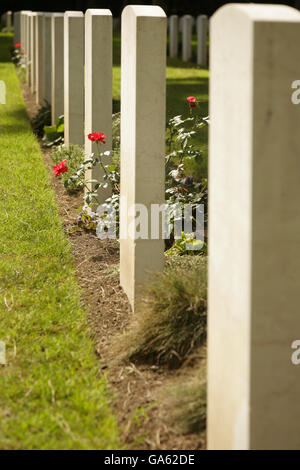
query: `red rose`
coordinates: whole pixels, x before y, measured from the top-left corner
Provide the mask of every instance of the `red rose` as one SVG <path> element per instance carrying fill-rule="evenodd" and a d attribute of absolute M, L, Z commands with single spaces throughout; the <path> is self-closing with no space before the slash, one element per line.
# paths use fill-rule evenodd
<path fill-rule="evenodd" d="M 195 108 L 196 106 L 196 97 L 192 96 L 188 96 L 190 97 L 187 97 L 187 101 L 189 102 L 189 106 L 192 108 Z"/>
<path fill-rule="evenodd" d="M 23 52 L 22 50 L 21 55 L 24 55 L 24 51 Z"/>
<path fill-rule="evenodd" d="M 88 139 L 92 141 L 93 142 L 98 141 L 104 144 L 107 142 L 104 140 L 106 137 L 106 136 L 104 133 L 96 132 L 93 133 L 88 134 Z"/>
<path fill-rule="evenodd" d="M 21 43 L 19 42 L 17 43 L 15 43 L 14 46 L 16 48 L 20 48 L 21 47 Z"/>
<path fill-rule="evenodd" d="M 66 165 L 67 161 L 65 160 L 57 164 L 53 167 L 53 172 L 57 178 L 60 174 L 67 172 L 68 171 L 68 167 Z"/>

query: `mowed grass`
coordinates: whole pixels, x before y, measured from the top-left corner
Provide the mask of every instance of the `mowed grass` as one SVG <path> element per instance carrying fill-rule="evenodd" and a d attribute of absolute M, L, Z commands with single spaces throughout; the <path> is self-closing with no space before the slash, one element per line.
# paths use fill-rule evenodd
<path fill-rule="evenodd" d="M 0 340 L 6 343 L 7 365 L 0 365 L 0 449 L 120 449 L 116 422 L 109 406 L 109 400 L 105 378 L 99 378 L 97 360 L 87 326 L 87 316 L 81 304 L 70 245 L 64 234 L 54 195 L 38 144 L 31 131 L 14 66 L 8 60 L 7 51 L 12 40 L 12 36 L 0 34 L 0 79 L 5 82 L 7 90 L 7 105 L 0 104 Z"/>
<path fill-rule="evenodd" d="M 183 62 L 179 59 L 173 59 L 167 58 L 166 83 L 166 91 L 167 95 L 166 104 L 166 117 L 167 121 L 176 115 L 189 116 L 189 108 L 186 98 L 189 96 L 196 96 L 200 101 L 197 110 L 192 111 L 202 117 L 208 116 L 208 96 L 209 74 L 208 69 L 198 67 L 194 62 Z M 121 73 L 120 63 L 121 47 L 121 39 L 119 35 L 114 35 L 114 57 L 113 80 L 113 97 L 115 101 L 115 110 L 119 110 Z M 200 130 L 194 140 L 195 144 L 203 151 L 203 161 L 200 166 L 195 167 L 190 169 L 194 176 L 199 178 L 207 176 L 208 140 L 208 128 L 206 127 Z"/>

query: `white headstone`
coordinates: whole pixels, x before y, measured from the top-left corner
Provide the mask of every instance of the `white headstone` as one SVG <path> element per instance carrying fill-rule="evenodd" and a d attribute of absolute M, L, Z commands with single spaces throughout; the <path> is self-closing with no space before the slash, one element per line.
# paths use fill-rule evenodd
<path fill-rule="evenodd" d="M 300 324 L 300 186 L 299 182 L 300 166 L 300 108 L 291 101 L 291 84 L 296 78 L 300 79 L 300 12 L 292 8 L 280 5 L 256 5 L 230 4 L 223 7 L 214 14 L 211 25 L 210 99 L 209 214 L 208 343 L 208 449 L 299 449 L 300 421 L 300 369 L 292 363 L 292 342 L 299 340 Z"/>
<path fill-rule="evenodd" d="M 21 41 L 21 11 L 18 11 L 14 13 L 14 43 L 20 43 Z"/>
<path fill-rule="evenodd" d="M 96 144 L 91 142 L 87 136 L 93 132 L 103 132 L 106 136 L 106 144 L 101 146 L 102 151 L 111 150 L 112 146 L 112 41 L 113 43 L 112 32 L 113 27 L 111 11 L 106 9 L 87 9 L 85 16 L 85 153 L 90 154 L 96 150 Z M 86 181 L 93 180 L 103 181 L 104 170 L 98 166 L 90 170 L 86 169 Z M 111 193 L 110 186 L 106 190 L 102 188 L 99 192 L 98 197 L 99 203 L 103 203 Z M 87 183 L 87 186 L 91 189 L 92 183 Z M 107 156 L 106 163 L 109 163 Z"/>
<path fill-rule="evenodd" d="M 43 49 L 44 51 L 43 44 L 43 13 L 37 11 L 36 16 L 36 45 L 35 43 L 36 49 L 35 55 L 36 63 L 36 103 L 42 106 L 44 97 L 44 72 Z"/>
<path fill-rule="evenodd" d="M 182 19 L 182 60 L 184 61 L 188 61 L 191 59 L 192 55 L 192 44 L 191 46 L 192 39 L 193 19 L 191 15 L 184 15 Z"/>
<path fill-rule="evenodd" d="M 64 13 L 53 13 L 51 20 L 51 52 L 52 56 L 51 79 L 51 103 L 52 125 L 55 125 L 58 117 L 64 114 Z"/>
<path fill-rule="evenodd" d="M 29 10 L 23 10 L 21 11 L 20 12 L 20 29 L 21 45 L 22 49 L 24 52 L 24 61 L 25 59 L 25 54 L 26 36 L 26 14 L 30 12 Z"/>
<path fill-rule="evenodd" d="M 149 277 L 151 272 L 162 271 L 164 263 L 164 241 L 161 236 L 156 240 L 139 238 L 138 233 L 134 234 L 130 231 L 130 224 L 135 223 L 134 214 L 130 214 L 130 208 L 139 210 L 139 205 L 144 205 L 149 215 L 151 204 L 164 204 L 165 180 L 165 145 L 166 81 L 165 77 L 166 65 L 166 39 L 167 19 L 163 10 L 157 6 L 127 6 L 123 11 L 122 17 L 121 86 L 121 203 L 120 278 L 120 282 L 128 297 L 132 307 L 134 309 L 141 284 Z"/>
<path fill-rule="evenodd" d="M 6 14 L 6 26 L 7 28 L 11 28 L 12 26 L 12 11 L 7 11 Z"/>
<path fill-rule="evenodd" d="M 84 13 L 77 11 L 66 11 L 64 15 L 64 136 L 66 145 L 73 144 L 84 145 Z"/>
<path fill-rule="evenodd" d="M 33 94 L 36 90 L 36 21 L 37 15 L 36 17 L 36 12 L 32 12 L 30 18 L 30 32 L 31 36 L 30 41 L 30 49 L 31 47 L 30 54 L 31 61 L 30 76 L 30 83 L 31 91 Z"/>
<path fill-rule="evenodd" d="M 44 100 L 51 104 L 51 72 L 52 63 L 51 40 L 51 23 L 52 13 L 44 13 L 43 16 L 43 56 L 44 78 L 44 94 L 43 96 Z"/>
<path fill-rule="evenodd" d="M 178 25 L 179 21 L 178 19 L 178 15 L 171 15 L 169 19 L 169 56 L 172 58 L 176 58 L 178 55 Z"/>
<path fill-rule="evenodd" d="M 31 11 L 25 13 L 25 48 L 24 52 L 25 54 L 26 74 L 26 81 L 29 86 L 30 86 L 30 82 L 31 72 L 30 73 L 31 65 L 31 36 L 30 25 Z"/>
<path fill-rule="evenodd" d="M 208 19 L 206 15 L 199 15 L 197 18 L 196 22 L 197 38 L 197 63 L 198 65 L 206 67 L 207 66 L 208 50 L 207 46 L 208 26 Z"/>

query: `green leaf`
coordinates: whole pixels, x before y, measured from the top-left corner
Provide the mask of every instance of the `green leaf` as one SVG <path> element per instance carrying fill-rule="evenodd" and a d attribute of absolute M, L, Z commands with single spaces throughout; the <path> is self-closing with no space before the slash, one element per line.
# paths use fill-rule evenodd
<path fill-rule="evenodd" d="M 56 134 L 56 126 L 44 126 L 43 131 L 44 129 L 44 132 L 47 136 L 51 134 Z"/>
<path fill-rule="evenodd" d="M 56 128 L 57 128 L 62 125 L 64 124 L 64 115 L 62 115 L 58 117 L 56 121 Z"/>

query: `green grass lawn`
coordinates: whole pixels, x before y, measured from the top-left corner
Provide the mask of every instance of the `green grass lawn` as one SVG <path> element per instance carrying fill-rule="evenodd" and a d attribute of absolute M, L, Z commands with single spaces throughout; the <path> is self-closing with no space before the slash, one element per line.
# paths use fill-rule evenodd
<path fill-rule="evenodd" d="M 6 343 L 8 364 L 0 366 L 0 449 L 119 449 L 118 429 L 110 408 L 105 378 L 98 378 L 98 364 L 87 326 L 87 316 L 81 304 L 79 288 L 76 279 L 70 244 L 65 237 L 54 194 L 38 143 L 32 133 L 14 66 L 9 61 L 8 50 L 13 38 L 9 35 L 0 34 L 0 79 L 5 82 L 7 89 L 7 105 L 0 104 L 0 340 Z"/>
<path fill-rule="evenodd" d="M 0 79 L 5 82 L 7 90 L 7 103 L 0 106 L 0 340 L 6 343 L 8 364 L 0 366 L 0 449 L 119 449 L 118 428 L 109 406 L 105 378 L 99 379 L 97 360 L 87 326 L 87 316 L 81 304 L 75 269 L 71 253 L 71 247 L 63 232 L 62 224 L 38 143 L 32 133 L 15 70 L 9 59 L 9 49 L 12 43 L 12 35 L 0 33 Z M 167 70 L 167 119 L 177 114 L 189 115 L 186 96 L 196 95 L 201 101 L 198 111 L 201 116 L 208 115 L 208 71 L 197 67 L 193 64 L 169 59 Z M 114 74 L 113 93 L 117 106 L 120 99 L 120 38 L 116 37 L 114 41 Z M 190 170 L 205 176 L 207 164 L 207 130 L 203 130 L 196 138 L 196 143 L 203 149 L 205 159 L 201 167 Z"/>
<path fill-rule="evenodd" d="M 167 108 L 167 120 L 176 115 L 182 115 L 187 117 L 189 114 L 189 108 L 186 99 L 187 96 L 196 96 L 200 101 L 199 106 L 195 112 L 202 117 L 208 116 L 208 92 L 209 70 L 197 67 L 193 62 L 183 62 L 179 59 L 172 59 L 168 58 L 166 74 Z M 113 97 L 115 101 L 115 110 L 118 111 L 120 106 L 120 79 L 121 75 L 120 64 L 120 58 L 121 40 L 119 35 L 114 35 L 114 57 L 113 80 Z M 200 130 L 194 141 L 203 151 L 203 161 L 200 166 L 195 166 L 190 169 L 192 174 L 196 177 L 207 177 L 208 132 L 208 127 Z"/>

